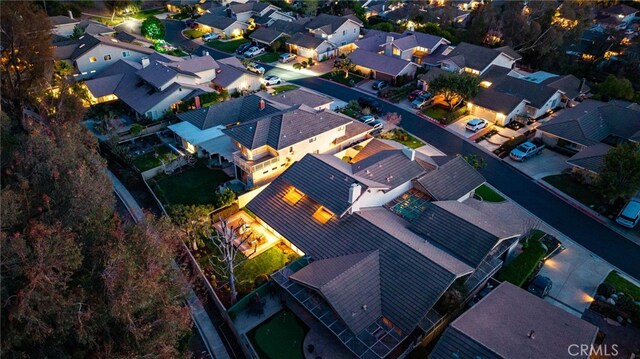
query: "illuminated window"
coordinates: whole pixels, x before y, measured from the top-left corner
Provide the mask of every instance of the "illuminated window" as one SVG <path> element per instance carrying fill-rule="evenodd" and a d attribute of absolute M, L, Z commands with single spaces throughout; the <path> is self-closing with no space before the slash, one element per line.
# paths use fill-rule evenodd
<path fill-rule="evenodd" d="M 492 83 L 488 81 L 482 81 L 481 83 L 480 81 L 480 86 L 484 87 L 485 88 L 491 87 Z"/>
<path fill-rule="evenodd" d="M 106 54 L 108 55 L 104 55 L 104 61 L 110 61 L 112 58 L 110 54 Z"/>
<path fill-rule="evenodd" d="M 333 213 L 321 206 L 312 216 L 313 218 L 322 224 L 326 223 L 333 217 Z"/>
<path fill-rule="evenodd" d="M 471 68 L 465 67 L 464 70 L 465 72 L 470 73 L 475 75 L 479 75 L 480 72 L 477 70 Z"/>
<path fill-rule="evenodd" d="M 288 202 L 293 205 L 300 201 L 304 196 L 304 194 L 296 189 L 295 188 L 291 190 L 284 196 L 284 199 Z"/>
<path fill-rule="evenodd" d="M 94 56 L 93 56 L 89 58 L 89 61 L 92 63 L 97 61 L 97 58 Z"/>
<path fill-rule="evenodd" d="M 395 47 L 394 47 L 392 51 L 393 55 L 398 56 L 400 56 L 401 52 L 400 49 L 399 49 Z"/>

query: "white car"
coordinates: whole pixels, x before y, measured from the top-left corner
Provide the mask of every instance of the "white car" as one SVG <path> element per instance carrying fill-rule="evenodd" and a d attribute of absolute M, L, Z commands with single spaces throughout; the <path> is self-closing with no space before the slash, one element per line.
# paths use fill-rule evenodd
<path fill-rule="evenodd" d="M 202 36 L 202 39 L 206 42 L 216 39 L 217 39 L 221 36 L 219 34 L 215 33 L 207 33 Z"/>
<path fill-rule="evenodd" d="M 468 121 L 465 127 L 466 129 L 471 131 L 476 132 L 484 128 L 489 124 L 486 120 L 478 118 L 471 119 L 473 120 Z"/>
<path fill-rule="evenodd" d="M 284 53 L 279 56 L 279 61 L 283 63 L 287 63 L 296 59 L 296 55 L 292 53 Z"/>
<path fill-rule="evenodd" d="M 254 46 L 245 51 L 243 55 L 248 58 L 256 56 L 261 54 L 265 52 L 265 50 L 264 48 L 260 48 L 256 46 Z"/>
<path fill-rule="evenodd" d="M 264 67 L 252 62 L 247 65 L 247 69 L 250 71 L 261 75 L 265 73 L 265 71 Z"/>
<path fill-rule="evenodd" d="M 272 85 L 279 84 L 281 83 L 281 79 L 278 76 L 272 75 L 266 77 L 262 80 L 264 84 L 269 86 Z"/>

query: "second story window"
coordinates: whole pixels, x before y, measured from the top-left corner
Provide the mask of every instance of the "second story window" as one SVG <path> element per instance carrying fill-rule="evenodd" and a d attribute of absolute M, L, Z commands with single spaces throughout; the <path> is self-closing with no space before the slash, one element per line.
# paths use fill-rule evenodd
<path fill-rule="evenodd" d="M 401 52 L 399 48 L 393 47 L 393 48 L 392 52 L 394 56 L 400 56 L 401 54 Z"/>
<path fill-rule="evenodd" d="M 130 57 L 131 55 L 130 56 L 130 51 L 123 51 L 122 54 L 122 56 L 126 58 L 126 57 Z"/>
<path fill-rule="evenodd" d="M 89 58 L 89 61 L 92 63 L 97 61 L 97 58 L 94 56 L 93 56 Z"/>
<path fill-rule="evenodd" d="M 106 54 L 108 55 L 104 55 L 104 61 L 110 61 L 112 59 L 110 54 Z"/>
<path fill-rule="evenodd" d="M 346 34 L 346 30 L 343 30 L 343 36 L 347 35 Z"/>

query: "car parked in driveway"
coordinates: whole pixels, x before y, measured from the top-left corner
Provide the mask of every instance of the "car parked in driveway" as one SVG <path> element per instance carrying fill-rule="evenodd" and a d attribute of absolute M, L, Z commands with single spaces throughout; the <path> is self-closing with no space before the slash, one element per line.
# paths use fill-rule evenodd
<path fill-rule="evenodd" d="M 414 99 L 411 104 L 412 108 L 419 109 L 423 108 L 423 107 L 428 105 L 433 102 L 432 94 L 428 93 L 423 93 Z"/>
<path fill-rule="evenodd" d="M 365 97 L 361 97 L 359 98 L 358 99 L 358 104 L 359 104 L 361 108 L 369 108 L 372 112 L 377 113 L 381 113 L 382 111 L 382 106 L 379 102 L 375 100 L 371 100 Z"/>
<path fill-rule="evenodd" d="M 379 81 L 375 81 L 372 86 L 372 89 L 377 90 L 379 91 L 389 87 L 390 85 L 386 81 L 378 80 Z"/>
<path fill-rule="evenodd" d="M 279 61 L 283 63 L 286 63 L 297 60 L 296 59 L 296 55 L 292 53 L 284 53 L 279 56 Z"/>
<path fill-rule="evenodd" d="M 425 93 L 424 91 L 420 90 L 413 90 L 408 96 L 408 100 L 411 101 L 415 100 L 417 97 Z"/>
<path fill-rule="evenodd" d="M 246 51 L 245 51 L 243 55 L 248 58 L 254 57 L 258 55 L 262 54 L 266 51 L 265 50 L 264 48 L 260 48 L 256 46 L 252 46 Z"/>
<path fill-rule="evenodd" d="M 207 42 L 212 40 L 217 39 L 221 36 L 220 35 L 216 33 L 207 33 L 202 36 L 203 41 Z"/>
<path fill-rule="evenodd" d="M 479 118 L 474 118 L 466 123 L 465 128 L 470 131 L 475 132 L 476 132 L 484 128 L 489 124 L 486 120 Z"/>
<path fill-rule="evenodd" d="M 236 50 L 236 54 L 242 54 L 254 45 L 250 42 L 246 42 L 248 43 L 241 44 Z"/>
<path fill-rule="evenodd" d="M 250 71 L 261 75 L 265 73 L 265 68 L 255 63 L 251 62 L 252 63 L 247 64 L 247 69 Z"/>
<path fill-rule="evenodd" d="M 544 144 L 540 143 L 541 144 L 536 144 L 530 141 L 527 141 L 517 147 L 511 151 L 509 155 L 512 160 L 522 162 L 526 161 L 527 159 L 540 153 L 545 146 Z"/>
<path fill-rule="evenodd" d="M 371 127 L 372 126 L 374 131 L 379 130 L 381 130 L 384 126 L 384 125 L 381 121 L 375 120 L 368 123 Z"/>
<path fill-rule="evenodd" d="M 273 85 L 279 84 L 281 83 L 281 79 L 277 76 L 273 75 L 269 75 L 262 80 L 264 84 L 268 86 Z"/>
<path fill-rule="evenodd" d="M 376 117 L 372 115 L 366 115 L 359 118 L 358 121 L 362 122 L 366 124 L 369 124 L 375 121 L 376 121 Z"/>
<path fill-rule="evenodd" d="M 621 225 L 628 228 L 634 228 L 640 221 L 640 198 L 634 197 L 629 201 L 621 211 L 616 219 L 616 222 Z"/>
<path fill-rule="evenodd" d="M 527 288 L 529 292 L 541 298 L 546 297 L 549 293 L 552 287 L 552 282 L 550 278 L 541 275 L 537 275 L 532 281 Z"/>

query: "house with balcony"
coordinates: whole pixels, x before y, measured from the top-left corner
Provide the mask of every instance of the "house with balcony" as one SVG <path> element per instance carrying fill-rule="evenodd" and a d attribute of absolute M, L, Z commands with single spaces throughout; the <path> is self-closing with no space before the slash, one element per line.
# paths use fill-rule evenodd
<path fill-rule="evenodd" d="M 256 187 L 270 182 L 281 173 L 290 165 L 299 160 L 309 153 L 332 154 L 338 152 L 355 143 L 364 140 L 372 130 L 371 126 L 363 124 L 344 115 L 325 109 L 318 111 L 306 105 L 297 105 L 289 109 L 276 114 L 265 116 L 256 120 L 222 130 L 232 141 L 238 150 L 232 155 L 236 166 L 236 177 L 249 187 Z"/>
<path fill-rule="evenodd" d="M 207 12 L 196 20 L 197 25 L 199 30 L 205 33 L 215 33 L 219 34 L 223 37 L 230 38 L 242 36 L 248 30 L 254 30 L 257 25 L 265 26 L 270 24 L 277 20 L 292 21 L 294 18 L 280 11 L 278 7 L 268 3 L 256 1 L 238 2 L 234 1 L 226 5 L 209 9 Z"/>
<path fill-rule="evenodd" d="M 287 41 L 287 45 L 291 53 L 307 58 L 311 58 L 317 61 L 322 61 L 339 55 L 345 53 L 349 53 L 355 49 L 354 42 L 360 37 L 360 30 L 363 26 L 362 22 L 356 17 L 352 15 L 340 16 L 336 16 L 322 13 L 313 19 L 305 24 L 305 32 L 296 33 Z"/>
<path fill-rule="evenodd" d="M 441 68 L 450 72 L 464 72 L 476 75 L 481 75 L 493 65 L 509 69 L 513 69 L 517 61 L 521 59 L 521 56 L 508 46 L 499 47 L 494 49 L 462 42 L 454 48 L 450 47 L 438 55 L 442 58 L 438 61 Z"/>
<path fill-rule="evenodd" d="M 558 148 L 563 151 L 573 155 L 567 162 L 572 166 L 574 170 L 589 177 L 597 176 L 604 164 L 604 159 L 609 150 L 620 144 L 629 142 L 640 143 L 640 106 L 636 104 L 614 101 L 608 103 L 594 100 L 587 100 L 572 108 L 565 109 L 550 121 L 538 127 L 536 135 L 548 146 Z"/>
<path fill-rule="evenodd" d="M 189 99 L 201 94 L 215 91 L 210 82 L 215 78 L 220 65 L 210 56 L 193 57 L 186 59 L 177 58 L 156 53 L 153 53 L 137 62 L 126 60 L 119 60 L 99 73 L 94 78 L 84 81 L 94 103 L 120 100 L 130 107 L 140 116 L 145 116 L 151 119 L 161 119 L 167 111 L 171 111 L 179 102 Z"/>
<path fill-rule="evenodd" d="M 86 34 L 75 40 L 71 40 L 62 42 L 54 43 L 54 55 L 57 60 L 63 60 L 72 64 L 74 71 L 73 75 L 76 80 L 86 79 L 95 76 L 101 71 L 120 60 L 125 60 L 135 62 L 140 62 L 143 57 L 146 57 L 155 52 L 153 49 L 137 45 L 133 43 L 122 41 L 115 37 Z"/>
<path fill-rule="evenodd" d="M 506 255 L 516 244 L 520 234 L 519 228 L 506 227 L 505 222 L 469 206 L 463 198 L 484 182 L 483 178 L 461 158 L 451 159 L 457 163 L 440 171 L 432 158 L 391 141 L 373 139 L 348 163 L 332 155 L 309 154 L 290 166 L 247 205 L 259 222 L 292 248 L 308 258 L 308 264 L 301 268 L 286 267 L 272 274 L 272 278 L 290 298 L 300 304 L 358 358 L 400 358 L 439 328 L 443 328 L 451 318 L 450 310 L 442 303 L 460 286 L 464 286 L 472 293 L 500 268 Z M 455 187 L 464 182 L 463 190 L 443 188 Z M 423 190 L 425 184 L 430 187 L 429 191 Z"/>
<path fill-rule="evenodd" d="M 570 357 L 586 359 L 591 357 L 589 352 L 581 352 L 578 348 L 583 347 L 590 348 L 594 347 L 599 330 L 596 326 L 508 282 L 503 282 L 448 326 L 430 354 L 428 359 L 475 358 L 488 358 L 517 359 L 531 357 L 544 358 L 555 358 Z"/>

